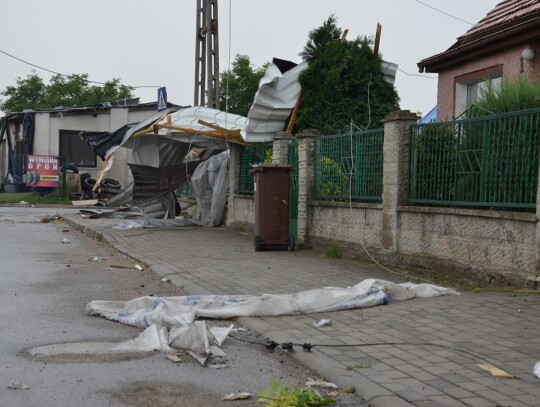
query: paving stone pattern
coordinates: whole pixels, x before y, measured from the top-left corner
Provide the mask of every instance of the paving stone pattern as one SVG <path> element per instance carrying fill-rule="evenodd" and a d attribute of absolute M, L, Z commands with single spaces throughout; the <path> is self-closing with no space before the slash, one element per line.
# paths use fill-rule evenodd
<path fill-rule="evenodd" d="M 330 380 L 338 383 L 355 383 L 358 394 L 377 406 L 411 405 L 418 406 L 540 406 L 540 380 L 532 375 L 533 364 L 540 360 L 540 295 L 518 296 L 501 293 L 465 293 L 460 295 L 395 302 L 385 306 L 331 313 L 243 319 L 268 337 L 286 339 L 296 343 L 320 344 L 309 355 L 299 350 L 292 353 Z M 373 265 L 340 259 L 332 259 L 307 251 L 254 252 L 251 235 L 224 228 L 206 229 L 150 229 L 116 230 L 111 228 L 120 221 L 107 219 L 89 220 L 74 216 L 67 219 L 69 223 L 91 235 L 99 234 L 116 248 L 158 270 L 160 275 L 180 276 L 188 293 L 239 294 L 287 293 L 326 286 L 344 287 L 353 285 L 367 278 L 378 278 L 403 283 L 404 278 Z M 479 369 L 476 363 L 489 362 L 515 375 L 516 379 L 498 379 Z M 333 320 L 332 326 L 316 329 L 312 323 L 324 318 Z"/>

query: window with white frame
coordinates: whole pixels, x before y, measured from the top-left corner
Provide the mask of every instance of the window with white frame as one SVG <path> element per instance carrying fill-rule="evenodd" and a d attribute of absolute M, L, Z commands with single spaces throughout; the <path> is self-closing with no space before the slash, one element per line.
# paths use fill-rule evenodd
<path fill-rule="evenodd" d="M 460 116 L 470 105 L 475 103 L 482 95 L 482 93 L 491 87 L 492 89 L 497 90 L 500 88 L 502 81 L 502 67 L 497 69 L 487 71 L 483 71 L 473 74 L 466 75 L 456 78 L 455 83 L 455 117 Z"/>

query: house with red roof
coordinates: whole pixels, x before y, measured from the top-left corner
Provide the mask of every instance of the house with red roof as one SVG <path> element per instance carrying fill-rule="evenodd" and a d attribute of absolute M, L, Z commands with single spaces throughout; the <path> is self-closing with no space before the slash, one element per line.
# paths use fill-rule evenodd
<path fill-rule="evenodd" d="M 438 73 L 437 120 L 449 120 L 462 114 L 468 106 L 478 98 L 484 88 L 490 84 L 495 87 L 499 86 L 503 78 L 510 78 L 520 75 L 527 75 L 534 81 L 540 80 L 540 0 L 503 0 L 482 19 L 464 34 L 457 38 L 457 42 L 445 51 L 420 61 L 418 65 L 420 72 Z"/>

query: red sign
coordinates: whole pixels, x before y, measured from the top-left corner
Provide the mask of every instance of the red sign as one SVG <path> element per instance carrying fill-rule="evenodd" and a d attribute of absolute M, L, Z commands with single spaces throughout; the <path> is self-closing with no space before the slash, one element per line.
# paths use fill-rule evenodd
<path fill-rule="evenodd" d="M 60 171 L 59 157 L 55 156 L 41 155 L 29 155 L 26 168 L 26 185 L 33 187 L 58 187 Z"/>

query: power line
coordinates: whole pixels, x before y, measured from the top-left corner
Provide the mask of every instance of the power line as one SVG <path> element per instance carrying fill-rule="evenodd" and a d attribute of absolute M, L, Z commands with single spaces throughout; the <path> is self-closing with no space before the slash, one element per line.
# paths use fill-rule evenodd
<path fill-rule="evenodd" d="M 424 77 L 424 78 L 433 79 L 437 79 L 437 77 L 420 74 L 412 74 L 405 71 L 399 68 L 397 68 L 397 70 L 409 76 Z"/>
<path fill-rule="evenodd" d="M 4 51 L 0 49 L 0 53 L 4 54 L 10 57 L 23 63 L 31 66 L 60 76 L 69 77 L 68 75 L 55 71 L 49 69 L 32 63 L 28 61 L 22 59 L 16 56 Z M 128 86 L 135 89 L 138 88 L 158 88 L 161 86 L 153 85 L 147 85 L 135 86 L 123 85 Z M 92 80 L 87 80 L 89 83 L 93 83 L 102 85 L 106 85 L 106 83 Z"/>
<path fill-rule="evenodd" d="M 434 7 L 419 0 L 414 0 L 414 1 L 438 12 L 452 18 L 467 24 L 471 26 L 475 25 L 474 24 L 460 18 L 448 13 Z"/>

